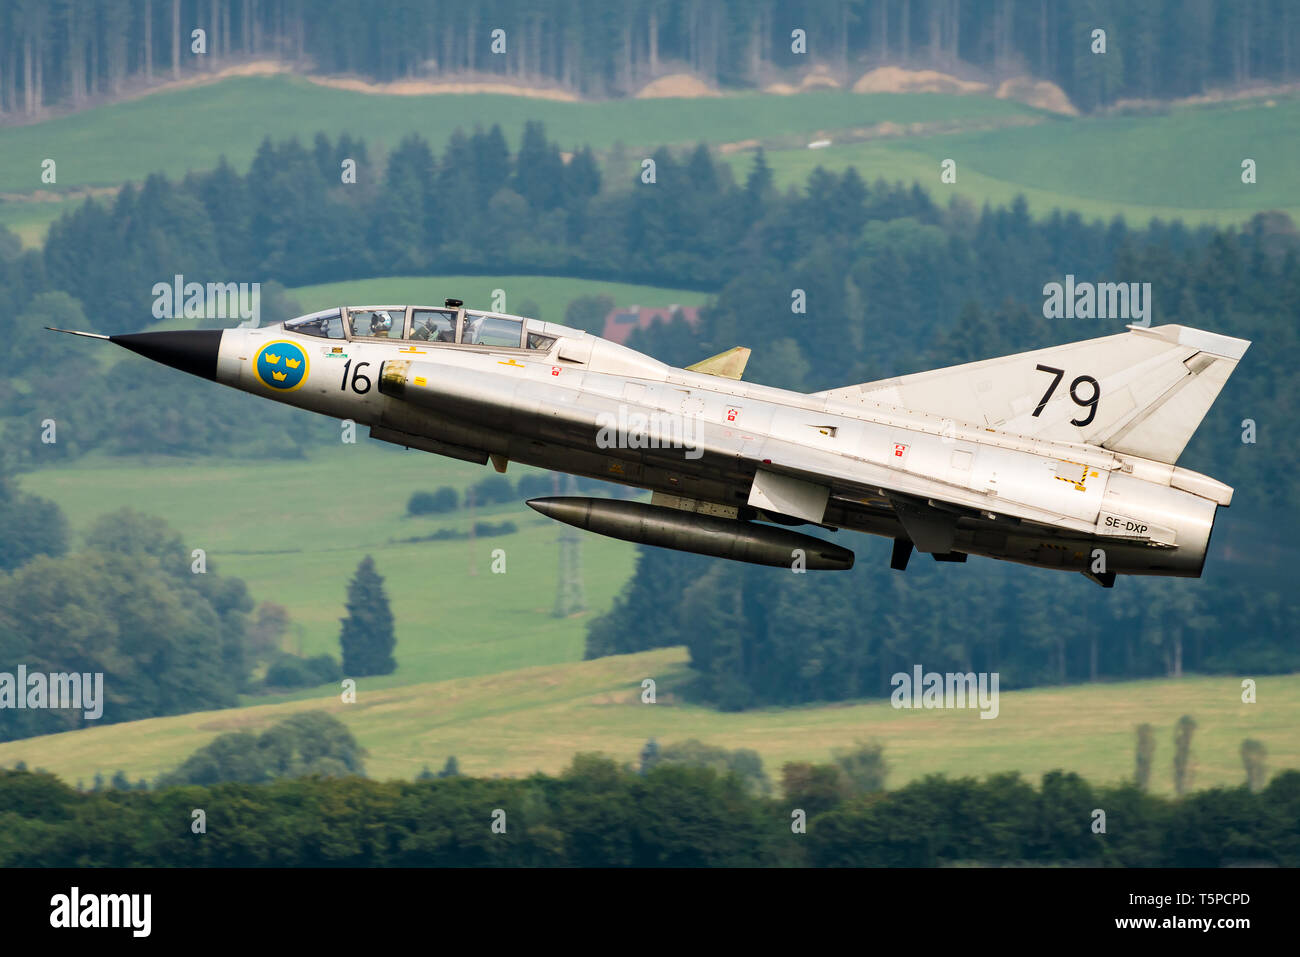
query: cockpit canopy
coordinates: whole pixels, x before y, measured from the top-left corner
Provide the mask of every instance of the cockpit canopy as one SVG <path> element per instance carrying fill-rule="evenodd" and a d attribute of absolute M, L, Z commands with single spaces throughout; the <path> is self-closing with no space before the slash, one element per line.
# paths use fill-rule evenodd
<path fill-rule="evenodd" d="M 556 338 L 528 330 L 529 321 L 522 317 L 465 309 L 459 306 L 433 307 L 392 305 L 337 308 L 292 319 L 283 324 L 287 332 L 330 339 L 393 340 L 464 346 L 474 346 L 492 349 L 513 348 L 546 351 L 554 344 Z"/>

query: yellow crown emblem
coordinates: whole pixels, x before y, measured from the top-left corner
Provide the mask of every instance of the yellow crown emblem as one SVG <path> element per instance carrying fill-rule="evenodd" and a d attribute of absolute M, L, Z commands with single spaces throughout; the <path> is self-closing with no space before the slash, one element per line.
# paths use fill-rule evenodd
<path fill-rule="evenodd" d="M 267 353 L 266 355 L 266 359 L 269 364 L 277 364 L 281 358 L 279 355 Z"/>
<path fill-rule="evenodd" d="M 274 380 L 281 381 L 285 380 L 287 377 L 287 373 L 281 372 L 273 372 L 272 375 Z"/>
<path fill-rule="evenodd" d="M 301 360 L 291 359 L 286 359 L 286 364 L 289 368 L 294 369 L 298 368 L 301 364 Z"/>

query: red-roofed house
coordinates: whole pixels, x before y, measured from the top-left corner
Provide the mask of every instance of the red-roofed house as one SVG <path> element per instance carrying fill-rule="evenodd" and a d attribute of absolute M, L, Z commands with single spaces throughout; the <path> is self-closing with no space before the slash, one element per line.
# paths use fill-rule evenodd
<path fill-rule="evenodd" d="M 651 308 L 635 306 L 617 307 L 606 316 L 602 333 L 602 337 L 619 344 L 624 344 L 634 330 L 647 328 L 656 321 L 669 322 L 675 312 L 680 311 L 686 322 L 693 327 L 697 324 L 699 317 L 699 307 L 674 305 L 664 308 Z"/>

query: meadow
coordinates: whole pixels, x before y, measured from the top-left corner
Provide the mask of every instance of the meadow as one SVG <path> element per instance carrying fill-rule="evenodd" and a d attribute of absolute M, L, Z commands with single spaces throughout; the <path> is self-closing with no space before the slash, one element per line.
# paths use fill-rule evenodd
<path fill-rule="evenodd" d="M 14 233 L 25 248 L 38 248 L 42 245 L 52 223 L 75 206 L 77 200 L 20 202 L 0 200 L 0 226 Z"/>
<path fill-rule="evenodd" d="M 1034 125 L 1005 126 L 999 129 L 835 143 L 820 149 L 769 150 L 765 156 L 779 188 L 801 187 L 816 166 L 839 172 L 853 166 L 865 180 L 917 182 L 941 204 L 956 195 L 975 205 L 1008 205 L 1022 193 L 1033 216 L 1045 216 L 1056 210 L 1076 212 L 1086 220 L 1122 217 L 1137 227 L 1154 218 L 1181 219 L 1191 225 L 1234 226 L 1263 210 L 1281 210 L 1300 221 L 1300 208 L 1293 185 L 1300 170 L 1300 158 L 1292 147 L 1300 130 L 1300 97 L 1174 108 L 1164 115 L 1056 118 Z M 735 176 L 744 177 L 752 166 L 752 155 L 740 153 L 727 157 Z M 1257 183 L 1243 184 L 1241 163 L 1246 157 L 1256 161 Z M 941 183 L 941 162 L 951 158 L 956 162 L 956 183 Z"/>
<path fill-rule="evenodd" d="M 323 87 L 296 76 L 232 77 L 209 85 L 166 91 L 26 126 L 0 128 L 0 193 L 58 192 L 89 187 L 113 187 L 160 171 L 174 177 L 214 167 L 220 155 L 244 171 L 264 138 L 311 140 L 317 132 L 361 136 L 377 162 L 408 134 L 419 133 L 439 151 L 452 131 L 500 123 L 513 149 L 527 120 L 541 120 L 551 138 L 568 148 L 590 145 L 608 175 L 632 182 L 643 154 L 657 146 L 764 144 L 779 187 L 801 187 L 813 168 L 857 169 L 863 178 L 920 183 L 941 203 L 956 195 L 975 205 L 1006 205 L 1021 193 L 1036 217 L 1068 209 L 1092 220 L 1123 216 L 1139 226 L 1154 217 L 1221 226 L 1240 224 L 1259 211 L 1278 209 L 1300 218 L 1291 185 L 1300 171 L 1300 158 L 1289 146 L 1300 129 L 1300 96 L 1173 107 L 1155 115 L 1107 114 L 1068 118 L 992 97 L 933 94 L 862 94 L 823 90 L 788 96 L 748 93 L 716 98 L 562 102 L 494 94 L 386 95 Z M 16 231 L 28 247 L 41 244 L 50 223 L 72 203 L 0 202 L 0 223 Z M 737 178 L 743 179 L 753 164 L 751 150 L 726 153 Z M 59 163 L 57 185 L 40 183 L 41 162 L 50 157 Z M 957 183 L 940 182 L 940 163 L 949 157 L 957 162 Z M 1241 183 L 1241 161 L 1248 157 L 1257 163 L 1257 183 Z M 807 142 L 830 138 L 831 146 L 810 151 Z"/>
<path fill-rule="evenodd" d="M 488 538 L 400 543 L 445 528 L 465 532 L 472 522 L 467 509 L 439 516 L 407 516 L 405 510 L 410 493 L 450 485 L 460 489 L 493 473 L 489 468 L 381 445 L 360 433 L 357 444 L 318 450 L 308 460 L 283 462 L 87 457 L 72 466 L 46 469 L 22 477 L 23 486 L 60 504 L 75 531 L 84 531 L 97 516 L 126 506 L 164 519 L 180 532 L 188 548 L 204 548 L 211 568 L 244 579 L 254 599 L 285 605 L 292 619 L 288 650 L 339 655 L 338 637 L 349 578 L 364 555 L 372 555 L 385 583 L 396 624 L 398 671 L 374 682 L 374 687 L 440 680 L 581 659 L 586 620 L 607 607 L 632 570 L 634 551 L 631 545 L 597 536 L 584 536 L 581 548 L 589 613 L 566 619 L 551 616 L 557 584 L 558 526 L 518 502 L 474 509 L 474 521 L 516 523 L 518 533 Z M 504 549 L 505 574 L 492 573 L 493 549 Z M 506 476 L 515 480 L 528 469 L 512 464 Z"/>
<path fill-rule="evenodd" d="M 671 648 L 581 662 L 524 667 L 496 674 L 393 687 L 362 679 L 355 704 L 342 704 L 336 690 L 319 690 L 310 698 L 237 709 L 166 717 L 0 744 L 0 767 L 23 760 L 74 783 L 123 769 L 132 781 L 168 770 L 217 734 L 237 730 L 259 731 L 288 714 L 315 709 L 330 711 L 346 723 L 368 753 L 365 766 L 370 777 L 411 779 L 426 766 L 437 771 L 449 755 L 456 755 L 462 773 L 484 776 L 558 772 L 579 752 L 599 751 L 634 765 L 649 736 L 663 745 L 691 738 L 730 748 L 752 748 L 762 756 L 767 773 L 777 781 L 785 761 L 829 761 L 835 748 L 874 738 L 884 743 L 891 788 L 932 773 L 975 777 L 1016 770 L 1033 780 L 1052 768 L 1078 772 L 1093 783 L 1114 782 L 1133 776 L 1135 725 L 1150 722 L 1157 742 L 1151 785 L 1154 792 L 1172 794 L 1173 726 L 1183 713 L 1198 721 L 1193 748 L 1193 787 L 1235 786 L 1244 780 L 1239 751 L 1243 738 L 1256 738 L 1267 746 L 1269 771 L 1300 767 L 1300 675 L 1259 678 L 1257 704 L 1242 704 L 1239 678 L 1224 676 L 1046 688 L 1002 693 L 998 718 L 986 721 L 974 710 L 895 710 L 886 699 L 723 714 L 683 700 L 681 689 L 689 680 L 686 649 Z M 642 681 L 655 679 L 657 702 L 642 704 Z"/>
<path fill-rule="evenodd" d="M 214 167 L 222 154 L 239 170 L 246 170 L 262 140 L 296 137 L 308 145 L 317 132 L 363 137 L 375 156 L 393 148 L 408 134 L 421 134 L 440 151 L 453 130 L 500 124 L 513 151 L 517 147 L 526 121 L 543 121 L 549 137 L 568 149 L 588 145 L 601 152 L 620 144 L 628 148 L 729 142 L 890 122 L 937 122 L 1039 115 L 1023 104 L 982 96 L 958 97 L 935 94 L 856 94 L 840 91 L 819 91 L 788 97 L 751 93 L 715 98 L 562 102 L 493 94 L 385 95 L 322 87 L 299 77 L 235 77 L 204 86 L 162 92 L 34 124 L 0 129 L 0 192 L 27 192 L 41 188 L 41 163 L 46 157 L 57 160 L 57 188 L 139 181 L 155 170 L 174 176 Z"/>

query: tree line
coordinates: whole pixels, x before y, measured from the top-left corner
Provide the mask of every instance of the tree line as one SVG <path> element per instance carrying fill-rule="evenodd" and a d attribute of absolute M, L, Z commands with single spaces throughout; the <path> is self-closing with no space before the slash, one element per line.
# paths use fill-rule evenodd
<path fill-rule="evenodd" d="M 1122 579 L 1114 590 L 1103 593 L 1080 576 L 978 560 L 957 566 L 915 562 L 904 574 L 888 568 L 889 541 L 859 537 L 847 543 L 842 535 L 836 541 L 856 549 L 859 562 L 851 572 L 805 575 L 640 547 L 634 574 L 607 613 L 588 625 L 587 658 L 679 645 L 687 647 L 694 680 L 683 692 L 726 710 L 891 696 L 894 676 L 921 664 L 927 672 L 998 672 L 1002 691 L 1046 685 L 1204 673 L 1253 675 L 1290 672 L 1300 668 L 1300 656 L 1290 635 L 1300 603 L 1280 586 L 1264 586 L 1213 563 L 1202 580 Z M 1079 623 L 1076 628 L 1060 628 L 1061 620 Z"/>
<path fill-rule="evenodd" d="M 281 778 L 272 782 L 174 786 L 152 791 L 77 792 L 50 774 L 0 770 L 0 866 L 368 866 L 933 866 L 957 863 L 1213 867 L 1236 863 L 1300 866 L 1300 772 L 1285 771 L 1256 793 L 1245 787 L 1206 790 L 1175 800 L 1144 793 L 1130 783 L 1097 786 L 1071 773 L 1051 771 L 1036 786 L 1015 774 L 953 779 L 933 775 L 891 791 L 852 794 L 837 790 L 826 766 L 806 766 L 788 778 L 795 788 L 776 799 L 754 792 L 736 773 L 665 761 L 641 772 L 599 755 L 578 755 L 561 774 L 487 780 L 458 774 L 430 780 L 377 782 L 354 776 Z M 1096 809 L 1105 811 L 1104 831 L 1098 831 Z"/>
<path fill-rule="evenodd" d="M 29 675 L 71 672 L 103 675 L 100 717 L 88 719 L 84 708 L 6 708 L 0 727 L 0 741 L 71 730 L 89 725 L 233 706 L 248 677 L 245 637 L 246 615 L 254 607 L 243 580 L 221 575 L 209 564 L 204 574 L 192 574 L 192 558 L 175 532 L 162 521 L 126 509 L 102 517 L 84 534 L 84 547 L 69 552 L 62 518 L 47 532 L 4 526 L 3 541 L 20 540 L 32 557 L 0 577 L 0 671 L 13 675 L 24 664 Z M 19 496 L 47 512 L 57 512 L 57 507 L 33 496 Z"/>
<path fill-rule="evenodd" d="M 1200 94 L 1209 88 L 1296 79 L 1300 16 L 1288 0 L 1213 0 L 1192 4 L 1147 0 L 777 0 L 646 0 L 618 5 L 588 0 L 426 0 L 325 0 L 55 0 L 49 3 L 0 0 L 0 112 L 33 115 L 53 105 L 77 106 L 149 84 L 213 71 L 230 62 L 270 57 L 316 72 L 357 74 L 380 81 L 482 74 L 529 84 L 554 85 L 592 96 L 627 96 L 664 73 L 689 71 L 723 88 L 754 88 L 815 63 L 851 84 L 861 72 L 884 63 L 1004 77 L 1026 73 L 1056 83 L 1084 110 L 1128 97 L 1161 98 Z M 1105 53 L 1096 52 L 1096 29 L 1107 32 Z"/>
<path fill-rule="evenodd" d="M 144 718 L 236 706 L 241 693 L 285 690 L 392 672 L 396 668 L 394 624 L 384 584 L 370 556 L 364 557 L 348 584 L 340 632 L 341 662 L 328 654 L 303 659 L 278 647 L 287 620 L 282 609 L 264 602 L 252 618 L 254 604 L 242 579 L 221 575 L 207 556 L 187 550 L 178 534 L 165 521 L 127 508 L 99 517 L 84 534 L 82 548 L 70 549 L 67 521 L 55 503 L 19 490 L 10 476 L 0 477 L 0 671 L 16 684 L 11 691 L 27 700 L 29 688 L 16 685 L 19 665 L 29 676 L 68 673 L 103 676 L 95 716 L 88 707 L 18 707 L 6 700 L 0 742 Z M 262 681 L 253 681 L 254 669 L 266 665 Z M 277 611 L 282 620 L 275 628 L 265 624 Z"/>

